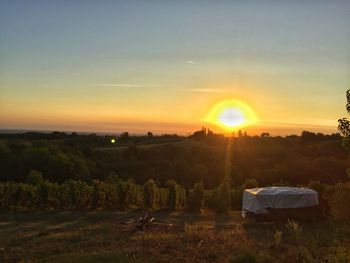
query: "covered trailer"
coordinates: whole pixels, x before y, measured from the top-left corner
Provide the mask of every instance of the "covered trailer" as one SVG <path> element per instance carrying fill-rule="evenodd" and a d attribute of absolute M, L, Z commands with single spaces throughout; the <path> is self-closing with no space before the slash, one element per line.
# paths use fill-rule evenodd
<path fill-rule="evenodd" d="M 280 220 L 291 219 L 309 220 L 313 221 L 321 217 L 317 192 L 311 189 L 306 188 L 288 187 L 264 187 L 262 188 L 245 189 L 243 193 L 242 216 L 252 216 L 258 221 Z"/>

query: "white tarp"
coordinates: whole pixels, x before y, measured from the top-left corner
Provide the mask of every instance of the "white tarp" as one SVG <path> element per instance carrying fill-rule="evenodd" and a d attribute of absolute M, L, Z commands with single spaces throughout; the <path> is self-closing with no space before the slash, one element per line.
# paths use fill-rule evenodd
<path fill-rule="evenodd" d="M 309 207 L 313 206 L 318 205 L 318 196 L 317 192 L 311 189 L 306 188 L 286 187 L 266 187 L 260 188 L 246 189 L 243 194 L 243 198 L 242 211 L 247 211 L 259 214 L 264 213 L 268 213 L 266 208 L 296 208 Z"/>

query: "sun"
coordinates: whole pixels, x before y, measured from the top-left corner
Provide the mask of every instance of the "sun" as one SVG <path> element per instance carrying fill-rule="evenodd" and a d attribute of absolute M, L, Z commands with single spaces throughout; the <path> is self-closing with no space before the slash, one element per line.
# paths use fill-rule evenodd
<path fill-rule="evenodd" d="M 225 100 L 220 102 L 213 106 L 204 120 L 205 121 L 215 125 L 223 129 L 228 131 L 232 131 L 238 128 L 249 126 L 257 122 L 257 118 L 255 113 L 249 105 L 241 101 L 237 100 Z"/>

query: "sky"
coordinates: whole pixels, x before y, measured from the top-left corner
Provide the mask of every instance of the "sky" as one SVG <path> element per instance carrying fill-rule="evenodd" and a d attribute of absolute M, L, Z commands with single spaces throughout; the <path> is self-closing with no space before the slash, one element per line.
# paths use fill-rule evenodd
<path fill-rule="evenodd" d="M 169 1 L 165 0 L 133 1 L 72 1 L 0 0 L 0 129 L 46 130 L 143 133 L 151 131 L 157 134 L 168 133 L 187 134 L 205 125 L 219 133 L 221 128 L 206 122 L 205 118 L 212 108 L 223 100 L 238 100 L 250 106 L 258 118 L 258 123 L 245 129 L 251 134 L 269 132 L 274 135 L 296 134 L 306 130 L 328 133 L 336 132 L 337 119 L 348 116 L 345 109 L 345 94 L 350 85 L 350 1 L 343 0 L 327 1 L 318 0 L 292 1 L 234 1 Z"/>

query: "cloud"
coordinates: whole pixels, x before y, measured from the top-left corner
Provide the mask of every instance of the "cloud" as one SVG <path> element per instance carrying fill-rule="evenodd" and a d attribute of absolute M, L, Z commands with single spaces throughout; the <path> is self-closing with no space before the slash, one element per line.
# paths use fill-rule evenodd
<path fill-rule="evenodd" d="M 218 93 L 223 92 L 226 90 L 220 89 L 187 89 L 187 91 L 195 92 L 210 93 Z"/>
<path fill-rule="evenodd" d="M 195 61 L 191 60 L 188 60 L 187 63 L 190 64 L 195 64 Z"/>
<path fill-rule="evenodd" d="M 156 87 L 156 85 L 152 85 L 138 84 L 122 83 L 91 83 L 92 86 L 107 87 L 138 87 Z"/>

